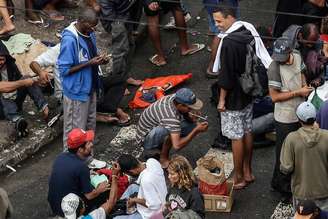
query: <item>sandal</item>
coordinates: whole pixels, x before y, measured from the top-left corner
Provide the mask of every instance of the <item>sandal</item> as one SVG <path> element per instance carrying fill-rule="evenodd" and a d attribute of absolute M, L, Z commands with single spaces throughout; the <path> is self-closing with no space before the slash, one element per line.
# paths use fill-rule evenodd
<path fill-rule="evenodd" d="M 49 23 L 45 22 L 42 17 L 38 17 L 41 19 L 37 20 L 27 19 L 26 21 L 29 23 L 37 26 L 46 28 L 49 27 Z"/>
<path fill-rule="evenodd" d="M 168 63 L 165 61 L 161 61 L 163 62 L 158 61 L 157 57 L 158 59 L 158 54 L 156 54 L 150 58 L 149 59 L 150 62 L 155 65 L 159 67 L 166 65 Z"/>
<path fill-rule="evenodd" d="M 191 55 L 195 53 L 200 51 L 205 48 L 205 45 L 203 44 L 194 43 L 196 44 L 191 44 L 193 45 L 191 46 L 195 48 L 190 48 L 186 53 L 180 55 L 184 56 Z"/>

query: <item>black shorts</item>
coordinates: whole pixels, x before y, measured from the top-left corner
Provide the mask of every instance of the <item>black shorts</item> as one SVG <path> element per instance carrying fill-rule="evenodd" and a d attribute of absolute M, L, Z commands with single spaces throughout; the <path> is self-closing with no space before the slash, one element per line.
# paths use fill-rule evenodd
<path fill-rule="evenodd" d="M 180 1 L 170 2 L 164 2 L 158 1 L 160 9 L 156 11 L 153 11 L 149 9 L 148 5 L 144 5 L 144 11 L 147 17 L 148 16 L 154 16 L 158 15 L 160 11 L 166 13 L 170 11 L 177 10 L 182 11 L 181 6 L 181 5 Z"/>

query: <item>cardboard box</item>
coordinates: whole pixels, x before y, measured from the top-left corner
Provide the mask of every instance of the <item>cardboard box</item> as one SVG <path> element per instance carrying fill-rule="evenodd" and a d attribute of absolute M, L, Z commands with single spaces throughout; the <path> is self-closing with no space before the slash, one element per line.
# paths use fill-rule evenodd
<path fill-rule="evenodd" d="M 211 195 L 203 194 L 205 207 L 205 211 L 210 212 L 231 212 L 232 207 L 233 203 L 233 182 L 231 181 L 227 181 L 228 191 L 228 196 L 218 195 Z"/>

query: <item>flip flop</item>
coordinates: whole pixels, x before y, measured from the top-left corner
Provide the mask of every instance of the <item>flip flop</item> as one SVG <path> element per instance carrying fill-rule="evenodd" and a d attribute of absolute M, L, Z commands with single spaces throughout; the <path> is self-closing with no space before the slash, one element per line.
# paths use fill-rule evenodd
<path fill-rule="evenodd" d="M 202 44 L 194 43 L 196 44 L 192 44 L 192 46 L 197 46 L 193 49 L 188 50 L 185 54 L 180 54 L 183 56 L 191 55 L 195 53 L 200 51 L 206 47 L 204 46 L 206 45 Z"/>
<path fill-rule="evenodd" d="M 166 65 L 168 63 L 166 61 L 160 62 L 157 60 L 156 59 L 158 56 L 158 54 L 156 54 L 150 58 L 149 59 L 150 62 L 155 65 L 159 67 Z"/>
<path fill-rule="evenodd" d="M 27 22 L 37 26 L 45 28 L 49 27 L 49 23 L 45 22 L 41 16 L 40 19 L 41 20 L 34 20 L 30 19 L 26 20 Z"/>
<path fill-rule="evenodd" d="M 239 190 L 244 189 L 247 185 L 247 183 L 245 182 L 241 182 L 243 183 L 234 184 L 233 187 L 234 190 Z"/>

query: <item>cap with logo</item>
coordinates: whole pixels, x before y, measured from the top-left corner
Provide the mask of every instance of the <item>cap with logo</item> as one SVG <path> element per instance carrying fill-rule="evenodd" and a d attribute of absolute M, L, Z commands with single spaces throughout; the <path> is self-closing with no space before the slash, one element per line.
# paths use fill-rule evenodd
<path fill-rule="evenodd" d="M 94 131 L 92 130 L 85 131 L 82 129 L 78 128 L 74 128 L 69 132 L 67 142 L 68 148 L 73 149 L 75 149 L 79 147 L 85 143 L 89 141 L 93 141 L 94 139 Z"/>
<path fill-rule="evenodd" d="M 79 205 L 80 199 L 77 195 L 73 193 L 70 193 L 67 195 L 62 199 L 61 206 L 63 212 L 65 217 L 65 219 L 75 219 L 77 218 L 76 211 Z"/>
<path fill-rule="evenodd" d="M 280 37 L 274 42 L 273 49 L 272 59 L 275 61 L 280 62 L 285 62 L 288 60 L 289 56 L 289 55 L 292 51 L 292 44 L 291 40 L 285 37 Z"/>
<path fill-rule="evenodd" d="M 304 122 L 307 122 L 308 119 L 316 119 L 316 109 L 314 105 L 312 103 L 308 102 L 303 102 L 298 106 L 296 110 L 296 114 L 299 119 Z"/>
<path fill-rule="evenodd" d="M 195 110 L 199 110 L 203 107 L 203 103 L 200 99 L 196 98 L 195 93 L 194 95 L 193 91 L 188 88 L 180 88 L 175 94 L 175 101 L 181 104 L 187 105 L 190 109 Z"/>

